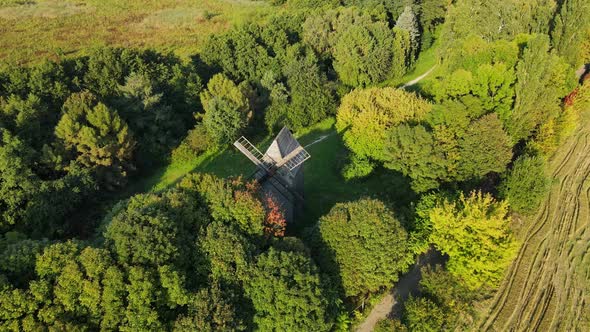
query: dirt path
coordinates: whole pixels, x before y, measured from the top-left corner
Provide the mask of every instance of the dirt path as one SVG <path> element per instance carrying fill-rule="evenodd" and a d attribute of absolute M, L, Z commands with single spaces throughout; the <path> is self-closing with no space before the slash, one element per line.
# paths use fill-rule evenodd
<path fill-rule="evenodd" d="M 441 255 L 431 250 L 430 252 L 421 257 L 419 261 L 408 273 L 404 274 L 396 284 L 376 306 L 371 311 L 364 321 L 356 328 L 356 332 L 371 332 L 379 321 L 388 317 L 399 317 L 401 310 L 399 299 L 403 300 L 407 299 L 409 295 L 417 295 L 418 291 L 418 285 L 421 278 L 420 268 L 427 265 L 443 264 L 444 260 Z"/>
<path fill-rule="evenodd" d="M 414 79 L 402 85 L 402 88 L 405 88 L 413 85 L 417 83 L 423 79 L 427 76 L 435 69 L 436 65 L 435 65 L 428 70 L 428 71 Z"/>
<path fill-rule="evenodd" d="M 524 234 L 522 247 L 503 283 L 488 307 L 487 313 L 475 329 L 479 331 L 577 331 L 588 330 L 589 313 L 590 255 L 590 114 L 583 114 L 581 127 L 561 148 L 551 161 L 550 168 L 555 182 L 551 192 L 533 221 Z"/>

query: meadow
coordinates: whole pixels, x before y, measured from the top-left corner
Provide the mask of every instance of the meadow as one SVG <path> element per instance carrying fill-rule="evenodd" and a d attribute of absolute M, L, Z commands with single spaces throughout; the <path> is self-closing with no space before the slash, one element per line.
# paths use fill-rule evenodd
<path fill-rule="evenodd" d="M 211 34 L 219 33 L 227 30 L 232 26 L 249 20 L 260 21 L 273 10 L 268 4 L 260 1 L 236 0 L 202 0 L 198 1 L 178 0 L 146 1 L 134 0 L 128 1 L 106 0 L 43 0 L 29 1 L 5 0 L 0 2 L 0 60 L 24 64 L 37 62 L 47 58 L 56 60 L 65 56 L 83 55 L 93 48 L 107 45 L 112 46 L 143 48 L 152 48 L 164 52 L 172 52 L 185 58 L 196 53 Z"/>

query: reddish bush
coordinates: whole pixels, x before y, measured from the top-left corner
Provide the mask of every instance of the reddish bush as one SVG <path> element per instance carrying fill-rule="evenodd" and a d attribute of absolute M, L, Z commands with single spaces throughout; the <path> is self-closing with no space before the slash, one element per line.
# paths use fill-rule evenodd
<path fill-rule="evenodd" d="M 264 225 L 264 231 L 267 236 L 281 237 L 285 236 L 286 222 L 283 211 L 279 205 L 273 197 L 267 194 L 265 201 L 267 212 Z"/>

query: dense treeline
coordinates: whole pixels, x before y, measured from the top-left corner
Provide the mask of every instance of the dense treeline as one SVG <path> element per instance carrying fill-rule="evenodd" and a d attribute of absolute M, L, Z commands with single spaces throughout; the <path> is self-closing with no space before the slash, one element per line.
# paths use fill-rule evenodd
<path fill-rule="evenodd" d="M 0 72 L 0 249 L 0 325 L 3 330 L 70 330 L 199 331 L 240 330 L 314 331 L 347 330 L 351 315 L 373 294 L 393 285 L 420 255 L 433 248 L 444 254 L 446 266 L 424 269 L 420 297 L 407 300 L 401 321 L 382 321 L 380 329 L 449 330 L 468 326 L 475 314 L 471 303 L 495 288 L 519 246 L 510 228 L 514 214 L 533 214 L 549 187 L 544 163 L 575 126 L 581 103 L 590 101 L 590 80 L 577 89 L 576 68 L 590 61 L 590 6 L 584 1 L 478 1 L 474 0 L 368 1 L 279 0 L 270 2 L 287 9 L 263 22 L 243 24 L 209 39 L 201 53 L 186 61 L 153 51 L 106 48 L 94 50 L 87 56 L 28 67 L 6 66 Z M 341 175 L 348 181 L 361 181 L 374 172 L 396 172 L 408 178 L 419 200 L 397 212 L 391 202 L 370 198 L 337 204 L 314 225 L 292 238 L 279 207 L 253 183 L 192 173 L 173 188 L 161 192 L 137 195 L 115 204 L 108 214 L 90 222 L 84 215 L 123 190 L 129 181 L 170 160 L 187 160 L 208 150 L 223 149 L 243 133 L 261 136 L 287 125 L 295 131 L 335 116 L 337 130 L 350 153 Z M 435 76 L 416 93 L 394 88 L 438 37 L 440 46 Z"/>

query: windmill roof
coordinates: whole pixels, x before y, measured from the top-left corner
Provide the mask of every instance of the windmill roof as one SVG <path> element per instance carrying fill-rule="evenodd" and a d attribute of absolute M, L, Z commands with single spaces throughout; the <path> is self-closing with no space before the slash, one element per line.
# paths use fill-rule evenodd
<path fill-rule="evenodd" d="M 267 154 L 275 160 L 280 160 L 291 152 L 297 148 L 301 146 L 291 132 L 287 127 L 283 127 L 274 140 L 271 145 L 266 152 Z"/>

